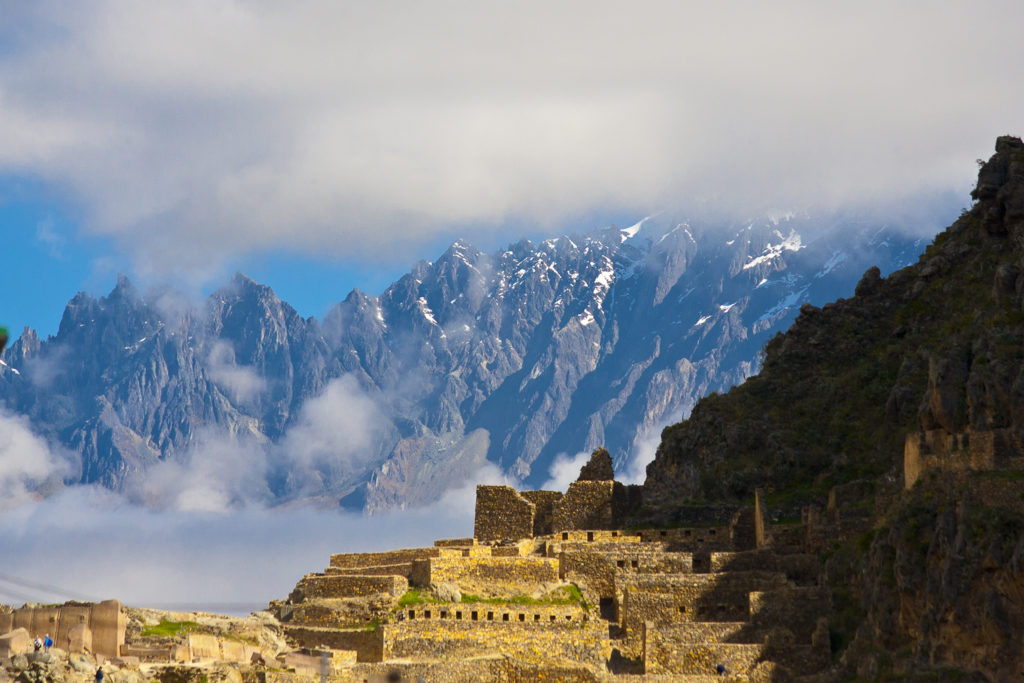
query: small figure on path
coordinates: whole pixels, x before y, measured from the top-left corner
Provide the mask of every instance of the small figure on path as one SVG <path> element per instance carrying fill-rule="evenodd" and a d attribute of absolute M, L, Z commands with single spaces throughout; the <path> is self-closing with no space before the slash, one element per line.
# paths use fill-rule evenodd
<path fill-rule="evenodd" d="M 42 641 L 37 634 L 33 642 L 34 651 L 39 652 L 42 647 Z"/>
<path fill-rule="evenodd" d="M 50 649 L 54 643 L 49 634 L 47 633 L 44 640 L 43 645 L 46 653 L 48 654 Z"/>
<path fill-rule="evenodd" d="M 725 676 L 727 672 L 726 667 L 722 664 L 718 664 L 716 667 L 716 671 L 717 675 L 721 676 Z"/>
<path fill-rule="evenodd" d="M 104 673 L 102 667 L 98 667 L 95 675 L 95 679 L 96 683 L 103 683 L 104 677 Z"/>

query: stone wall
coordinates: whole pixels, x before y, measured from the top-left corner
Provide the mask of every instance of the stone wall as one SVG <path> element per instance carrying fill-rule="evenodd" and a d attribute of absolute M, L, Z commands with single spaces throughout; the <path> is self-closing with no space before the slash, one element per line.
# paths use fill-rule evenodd
<path fill-rule="evenodd" d="M 822 569 L 818 556 L 806 554 L 789 554 L 779 555 L 769 550 L 756 550 L 758 551 L 720 552 L 710 553 L 710 572 L 743 571 L 760 571 L 781 572 L 790 580 L 799 585 L 813 585 L 817 583 Z"/>
<path fill-rule="evenodd" d="M 754 591 L 749 594 L 751 619 L 753 623 L 766 629 L 776 626 L 783 626 L 793 633 L 798 643 L 810 644 L 818 625 L 819 617 L 831 611 L 830 593 L 827 589 L 815 587 L 788 587 L 764 591 Z"/>
<path fill-rule="evenodd" d="M 750 594 L 754 591 L 784 588 L 787 584 L 785 575 L 775 572 L 748 571 L 723 574 L 702 574 L 650 577 L 641 575 L 617 578 L 617 594 L 621 595 L 620 612 L 624 636 L 634 647 L 639 646 L 643 622 L 674 623 L 701 621 L 748 621 L 750 614 Z"/>
<path fill-rule="evenodd" d="M 640 530 L 636 532 L 643 542 L 660 542 L 665 543 L 668 550 L 696 553 L 701 552 L 724 551 L 733 549 L 729 527 L 683 527 L 670 529 L 650 529 Z"/>
<path fill-rule="evenodd" d="M 474 527 L 474 537 L 478 540 L 484 542 L 526 538 L 533 536 L 535 512 L 535 505 L 521 495 L 510 486 L 500 486 L 478 485 L 476 491 L 476 501 Z"/>
<path fill-rule="evenodd" d="M 904 464 L 905 486 L 909 490 L 925 470 L 932 469 L 947 471 L 962 471 L 967 470 L 982 471 L 994 469 L 1020 457 L 1015 436 L 1010 429 L 998 429 L 979 431 L 967 431 L 951 434 L 941 429 L 909 433 L 906 438 L 904 449 Z"/>
<path fill-rule="evenodd" d="M 299 581 L 291 597 L 293 603 L 312 598 L 353 597 L 363 597 L 384 593 L 394 596 L 400 596 L 408 590 L 409 581 L 404 577 L 395 575 L 339 575 L 309 574 Z"/>
<path fill-rule="evenodd" d="M 684 553 L 664 553 L 641 544 L 623 544 L 613 550 L 592 549 L 586 546 L 578 547 L 564 546 L 560 558 L 560 573 L 563 580 L 584 583 L 595 598 L 615 598 L 616 576 L 623 573 L 665 574 L 670 573 L 692 573 L 692 555 Z"/>
<path fill-rule="evenodd" d="M 412 570 L 413 563 L 412 561 L 404 563 L 375 566 L 355 567 L 348 568 L 330 567 L 325 569 L 325 574 L 330 575 L 398 575 L 408 578 Z"/>
<path fill-rule="evenodd" d="M 558 559 L 514 556 L 510 557 L 447 558 L 436 558 L 414 562 L 412 580 L 415 585 L 427 586 L 433 583 L 455 583 L 465 592 L 476 593 L 485 596 L 509 596 L 532 593 L 545 584 L 559 581 Z"/>
<path fill-rule="evenodd" d="M 551 535 L 553 543 L 595 543 L 599 544 L 618 543 L 640 543 L 642 539 L 638 532 L 634 532 L 619 530 L 564 530 Z"/>
<path fill-rule="evenodd" d="M 301 647 L 318 649 L 325 648 L 336 650 L 355 650 L 358 662 L 383 662 L 384 650 L 384 633 L 382 627 L 374 630 L 356 629 L 345 630 L 321 628 L 306 626 L 295 626 L 287 625 L 284 630 L 289 639 L 295 642 Z"/>
<path fill-rule="evenodd" d="M 530 491 L 521 491 L 519 495 L 535 505 L 534 517 L 533 536 L 541 536 L 553 533 L 554 515 L 555 507 L 563 496 L 561 492 L 540 490 L 532 490 Z"/>
<path fill-rule="evenodd" d="M 438 557 L 440 550 L 434 546 L 425 548 L 414 548 L 372 553 L 354 553 L 332 554 L 330 560 L 330 567 L 342 569 L 407 563 L 419 558 Z"/>
<path fill-rule="evenodd" d="M 621 512 L 625 502 L 624 488 L 620 483 L 611 481 L 578 481 L 570 484 L 566 493 L 555 505 L 553 515 L 553 532 L 557 533 L 567 530 L 594 529 L 614 529 L 621 523 Z"/>
<path fill-rule="evenodd" d="M 252 655 L 261 652 L 259 648 L 251 644 L 239 641 L 223 639 L 211 634 L 190 633 L 187 642 L 189 660 L 226 661 L 248 664 L 251 660 Z"/>
<path fill-rule="evenodd" d="M 508 656 L 519 666 L 558 664 L 580 664 L 603 668 L 610 654 L 606 625 L 583 622 L 546 623 L 512 622 L 493 628 L 481 628 L 479 623 L 461 621 L 422 620 L 406 622 L 384 626 L 384 654 L 389 659 L 464 658 L 489 655 L 499 652 Z"/>
<path fill-rule="evenodd" d="M 646 674 L 659 675 L 670 674 L 715 676 L 717 664 L 725 665 L 729 673 L 740 675 L 749 674 L 757 664 L 763 653 L 763 646 L 759 644 L 743 643 L 699 642 L 680 642 L 681 635 L 677 629 L 647 623 L 643 629 L 643 656 Z"/>
<path fill-rule="evenodd" d="M 18 628 L 25 628 L 33 638 L 49 633 L 56 647 L 72 652 L 89 651 L 112 658 L 120 656 L 120 646 L 125 642 L 126 620 L 121 603 L 115 599 L 96 603 L 70 602 L 56 606 L 25 607 L 8 612 L 0 613 L 0 633 L 6 633 Z"/>
<path fill-rule="evenodd" d="M 519 624 L 562 624 L 587 621 L 588 614 L 580 605 L 520 605 L 512 603 L 501 604 L 481 603 L 434 603 L 408 607 L 402 610 L 402 620 L 412 621 L 423 620 L 440 620 L 478 622 L 481 627 L 493 626 L 498 627 Z"/>

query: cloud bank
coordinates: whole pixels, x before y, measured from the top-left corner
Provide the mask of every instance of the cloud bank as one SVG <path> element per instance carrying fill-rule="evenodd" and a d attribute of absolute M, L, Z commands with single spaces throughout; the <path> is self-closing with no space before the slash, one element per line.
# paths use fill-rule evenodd
<path fill-rule="evenodd" d="M 455 231 L 471 235 L 507 222 L 550 224 L 597 209 L 649 211 L 676 202 L 703 201 L 725 211 L 864 201 L 951 187 L 961 192 L 972 179 L 971 159 L 989 155 L 993 139 L 1024 121 L 1024 90 L 1018 86 L 1024 47 L 1017 34 L 1024 7 L 1015 1 L 954 4 L 863 2 L 839 7 L 813 2 L 703 2 L 343 3 L 309 0 L 291 3 L 188 0 L 171 5 L 89 0 L 73 5 L 47 1 L 6 6 L 0 44 L 0 172 L 43 179 L 78 200 L 92 232 L 112 237 L 135 256 L 140 273 L 208 275 L 229 255 L 285 248 L 313 255 L 386 258 Z"/>

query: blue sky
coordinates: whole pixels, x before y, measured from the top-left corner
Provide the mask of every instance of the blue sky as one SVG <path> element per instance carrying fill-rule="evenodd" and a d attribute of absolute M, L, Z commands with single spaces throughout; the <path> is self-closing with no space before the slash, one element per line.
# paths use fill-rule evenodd
<path fill-rule="evenodd" d="M 194 294 L 209 292 L 238 269 L 271 286 L 304 315 L 320 315 L 355 286 L 375 295 L 419 259 L 432 259 L 459 236 L 488 251 L 524 236 L 536 238 L 630 221 L 659 210 L 691 206 L 736 217 L 765 211 L 892 202 L 947 190 L 965 194 L 974 174 L 973 159 L 989 156 L 996 135 L 1019 132 L 1024 113 L 1020 74 L 1024 45 L 1015 33 L 1024 15 L 1020 2 L 859 3 L 833 7 L 810 2 L 740 3 L 726 9 L 718 3 L 527 2 L 511 5 L 311 2 L 281 5 L 222 0 L 167 5 L 110 0 L 0 4 L 0 262 L 8 287 L 0 302 L 0 321 L 18 335 L 24 324 L 54 334 L 65 302 L 80 289 L 103 296 L 123 271 L 141 287 L 165 283 Z"/>

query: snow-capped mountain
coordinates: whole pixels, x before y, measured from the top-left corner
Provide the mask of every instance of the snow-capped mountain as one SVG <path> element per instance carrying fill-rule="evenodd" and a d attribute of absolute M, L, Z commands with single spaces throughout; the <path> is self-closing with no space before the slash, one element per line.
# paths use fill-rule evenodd
<path fill-rule="evenodd" d="M 188 306 L 168 291 L 141 295 L 123 278 L 105 299 L 79 294 L 69 303 L 56 336 L 42 342 L 29 330 L 3 355 L 8 367 L 0 366 L 0 398 L 11 411 L 27 415 L 36 430 L 80 457 L 81 469 L 73 479 L 123 489 L 134 485 L 146 497 L 145 473 L 168 462 L 196 468 L 213 455 L 197 446 L 225 438 L 263 455 L 251 466 L 261 500 L 276 502 L 308 496 L 374 510 L 432 500 L 489 461 L 530 487 L 544 483 L 556 457 L 607 446 L 621 471 L 639 454 L 651 455 L 661 427 L 682 418 L 703 394 L 726 389 L 757 370 L 759 350 L 769 337 L 788 327 L 804 301 L 818 305 L 851 293 L 862 273 L 873 264 L 888 272 L 917 260 L 929 226 L 889 227 L 857 219 L 788 214 L 730 226 L 702 224 L 657 215 L 625 229 L 610 228 L 533 243 L 524 240 L 490 255 L 458 240 L 434 262 L 420 262 L 377 298 L 354 290 L 319 322 L 302 318 L 268 288 L 240 275 L 209 297 L 204 310 Z M 340 423 L 317 431 L 334 414 Z M 343 416 L 364 416 L 346 426 Z"/>

